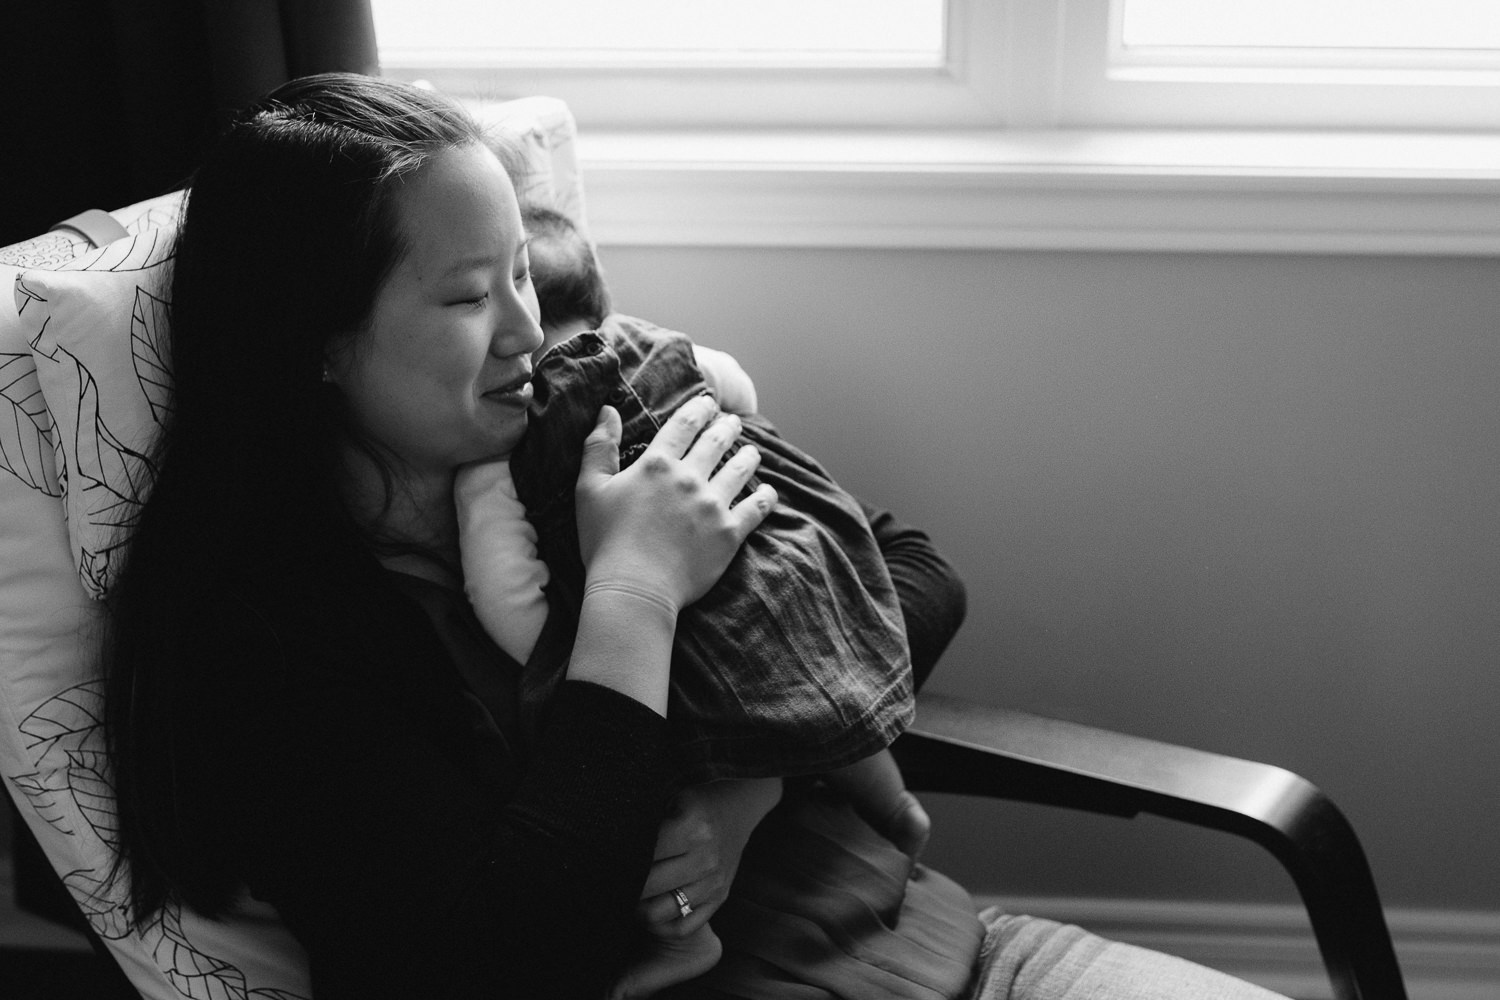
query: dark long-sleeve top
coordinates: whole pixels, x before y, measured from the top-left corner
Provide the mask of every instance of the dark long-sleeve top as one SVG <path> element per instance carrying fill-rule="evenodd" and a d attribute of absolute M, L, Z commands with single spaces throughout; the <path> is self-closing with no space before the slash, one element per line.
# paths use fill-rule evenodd
<path fill-rule="evenodd" d="M 322 649 L 237 649 L 237 658 L 267 656 L 282 664 L 281 681 L 241 693 L 231 724 L 213 734 L 225 767 L 204 798 L 204 824 L 224 832 L 223 855 L 255 896 L 272 903 L 308 952 L 316 1000 L 346 997 L 599 997 L 622 965 L 637 932 L 633 916 L 673 781 L 665 721 L 644 706 L 605 687 L 566 681 L 533 746 L 517 746 L 505 710 L 464 679 L 451 628 L 434 627 L 432 611 L 394 588 L 376 616 L 377 634 L 338 638 L 334 628 Z M 873 510 L 871 522 L 888 553 L 919 669 L 924 678 L 963 616 L 963 587 L 923 534 Z M 494 649 L 500 671 L 520 668 Z"/>

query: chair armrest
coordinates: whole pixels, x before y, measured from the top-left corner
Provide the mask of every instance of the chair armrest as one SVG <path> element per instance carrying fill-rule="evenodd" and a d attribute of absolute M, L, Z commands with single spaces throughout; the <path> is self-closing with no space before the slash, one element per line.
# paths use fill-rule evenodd
<path fill-rule="evenodd" d="M 1352 827 L 1328 797 L 1307 780 L 1281 768 L 926 692 L 918 697 L 915 723 L 893 748 L 912 789 L 1005 798 L 1128 817 L 1144 812 L 1248 838 L 1269 850 L 1289 873 L 1302 896 L 1337 1000 L 1407 1000 L 1404 987 L 1369 865 Z"/>

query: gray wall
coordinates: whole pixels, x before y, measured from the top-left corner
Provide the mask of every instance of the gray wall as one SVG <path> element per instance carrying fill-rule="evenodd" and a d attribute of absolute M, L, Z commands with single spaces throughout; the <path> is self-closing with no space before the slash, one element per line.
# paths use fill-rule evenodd
<path fill-rule="evenodd" d="M 757 379 L 763 411 L 828 465 L 847 487 L 929 529 L 970 583 L 970 622 L 932 681 L 936 689 L 1282 765 L 1322 785 L 1357 825 L 1388 905 L 1500 910 L 1500 755 L 1493 744 L 1500 704 L 1500 263 L 1493 259 L 1001 252 L 674 249 L 604 246 L 602 255 L 620 307 L 734 352 Z M 1104 819 L 938 796 L 929 802 L 939 828 L 929 859 L 979 892 L 1243 900 L 1291 900 L 1290 882 L 1256 848 L 1160 822 Z"/>

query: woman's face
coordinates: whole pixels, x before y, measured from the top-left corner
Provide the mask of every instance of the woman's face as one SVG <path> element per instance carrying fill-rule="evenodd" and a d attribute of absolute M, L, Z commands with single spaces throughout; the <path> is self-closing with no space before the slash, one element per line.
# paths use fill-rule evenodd
<path fill-rule="evenodd" d="M 530 280 L 525 239 L 513 185 L 494 155 L 480 145 L 442 151 L 398 191 L 394 207 L 408 249 L 377 293 L 369 328 L 329 358 L 329 373 L 346 398 L 356 424 L 419 475 L 450 473 L 458 464 L 507 454 L 523 435 L 530 396 L 531 354 L 542 342 L 537 299 Z"/>

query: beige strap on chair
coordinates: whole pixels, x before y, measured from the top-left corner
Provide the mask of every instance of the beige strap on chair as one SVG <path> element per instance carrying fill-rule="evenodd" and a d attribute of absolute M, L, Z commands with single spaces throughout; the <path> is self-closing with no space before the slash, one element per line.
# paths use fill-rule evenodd
<path fill-rule="evenodd" d="M 117 221 L 105 211 L 97 209 L 89 209 L 53 225 L 48 231 L 70 230 L 79 234 L 95 247 L 103 246 L 128 235 L 127 230 Z"/>

